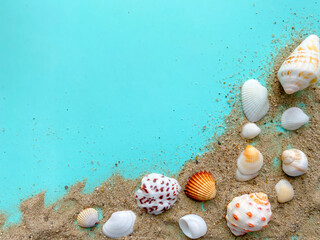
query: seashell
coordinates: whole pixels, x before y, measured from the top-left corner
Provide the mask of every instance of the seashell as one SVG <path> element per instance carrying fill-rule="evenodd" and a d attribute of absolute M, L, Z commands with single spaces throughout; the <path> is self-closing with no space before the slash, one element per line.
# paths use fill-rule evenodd
<path fill-rule="evenodd" d="M 291 130 L 295 130 L 301 127 L 309 121 L 309 117 L 299 108 L 295 107 L 294 107 L 287 109 L 282 115 L 281 120 L 281 124 L 284 129 Z"/>
<path fill-rule="evenodd" d="M 245 82 L 242 87 L 242 102 L 244 113 L 249 121 L 253 122 L 257 122 L 258 121 L 266 115 L 269 109 L 268 93 L 266 88 L 261 85 L 258 81 L 254 79 L 250 79 Z"/>
<path fill-rule="evenodd" d="M 248 145 L 245 150 L 241 153 L 237 160 L 237 167 L 238 167 L 236 175 L 236 179 L 239 181 L 246 181 L 251 179 L 257 176 L 258 172 L 261 168 L 263 164 L 263 157 L 259 150 L 258 150 L 254 147 L 250 145 Z"/>
<path fill-rule="evenodd" d="M 99 222 L 99 216 L 98 211 L 97 211 L 93 208 L 88 208 L 83 210 L 78 214 L 77 219 L 78 225 L 84 228 L 90 228 L 96 226 Z"/>
<path fill-rule="evenodd" d="M 216 195 L 215 181 L 211 173 L 206 171 L 202 172 L 202 171 L 196 173 L 191 177 L 187 183 L 184 191 L 187 196 L 194 199 L 198 201 L 204 201 L 213 199 Z"/>
<path fill-rule="evenodd" d="M 102 231 L 104 235 L 110 238 L 120 238 L 128 235 L 132 233 L 133 231 L 133 227 L 135 222 L 136 216 L 134 212 L 130 211 L 117 211 L 119 212 L 114 212 L 108 220 L 103 226 Z"/>
<path fill-rule="evenodd" d="M 242 131 L 242 135 L 243 137 L 248 139 L 252 139 L 259 135 L 261 131 L 261 129 L 254 123 L 247 123 L 243 126 Z"/>
<path fill-rule="evenodd" d="M 261 192 L 257 193 L 246 194 L 239 197 L 235 197 L 227 206 L 227 214 L 226 216 L 227 224 L 231 231 L 235 236 L 243 235 L 249 232 L 259 231 L 266 227 L 272 216 L 271 207 L 267 195 Z"/>
<path fill-rule="evenodd" d="M 181 229 L 186 236 L 191 239 L 196 239 L 201 237 L 205 235 L 207 231 L 207 225 L 203 218 L 202 218 L 199 216 L 194 214 L 190 214 L 182 217 L 179 221 L 179 225 Z"/>
<path fill-rule="evenodd" d="M 136 191 L 135 196 L 138 206 L 147 212 L 147 213 L 157 215 L 162 213 L 172 207 L 176 201 L 181 188 L 176 179 L 170 178 L 160 174 L 155 173 L 151 173 L 143 178 L 140 189 Z"/>
<path fill-rule="evenodd" d="M 284 62 L 280 68 L 277 75 L 280 82 L 284 89 L 287 94 L 291 94 L 304 89 L 311 84 L 316 82 L 319 77 L 320 71 L 320 67 L 319 63 L 320 59 L 319 54 L 319 37 L 315 35 L 311 35 L 305 39 L 293 52 Z"/>
<path fill-rule="evenodd" d="M 289 201 L 293 199 L 294 195 L 294 191 L 292 185 L 287 180 L 283 179 L 282 179 L 275 185 L 275 189 L 277 194 L 279 204 L 280 203 L 284 203 Z"/>
<path fill-rule="evenodd" d="M 285 150 L 282 154 L 282 168 L 285 173 L 290 176 L 299 176 L 305 173 L 306 173 L 308 166 L 308 161 L 307 157 L 301 150 L 295 149 L 291 149 L 289 150 Z"/>

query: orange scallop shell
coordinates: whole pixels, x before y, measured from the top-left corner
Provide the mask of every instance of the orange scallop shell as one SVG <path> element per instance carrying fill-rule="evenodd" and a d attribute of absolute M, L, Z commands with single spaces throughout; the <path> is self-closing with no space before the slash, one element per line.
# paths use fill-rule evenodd
<path fill-rule="evenodd" d="M 209 172 L 205 171 L 203 172 L 201 171 L 196 173 L 191 177 L 187 183 L 184 191 L 187 196 L 194 199 L 198 201 L 204 201 L 213 199 L 216 195 L 215 181 L 212 174 Z"/>

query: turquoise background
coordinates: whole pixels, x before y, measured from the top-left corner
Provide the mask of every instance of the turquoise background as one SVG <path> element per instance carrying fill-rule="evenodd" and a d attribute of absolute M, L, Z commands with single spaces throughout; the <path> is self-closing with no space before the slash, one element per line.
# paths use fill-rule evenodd
<path fill-rule="evenodd" d="M 224 116 L 230 112 L 229 98 L 239 91 L 229 94 L 233 84 L 239 85 L 249 78 L 258 78 L 272 57 L 270 53 L 274 53 L 300 31 L 310 34 L 319 32 L 319 1 L 224 1 L 202 0 L 193 1 L 145 0 L 87 0 L 36 0 L 30 1 L 0 0 L 0 210 L 8 216 L 8 224 L 17 223 L 21 217 L 19 206 L 21 201 L 43 190 L 47 192 L 46 201 L 51 203 L 66 193 L 65 186 L 87 178 L 86 192 L 91 190 L 116 172 L 127 178 L 134 178 L 151 171 L 173 174 L 177 173 L 185 161 L 197 155 L 214 134 L 223 132 Z M 280 44 L 271 43 L 276 38 L 280 38 Z"/>

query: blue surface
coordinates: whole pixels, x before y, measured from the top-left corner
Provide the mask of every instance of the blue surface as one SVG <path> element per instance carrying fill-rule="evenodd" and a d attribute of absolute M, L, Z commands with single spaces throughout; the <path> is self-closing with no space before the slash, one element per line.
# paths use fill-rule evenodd
<path fill-rule="evenodd" d="M 299 31 L 310 33 L 319 33 L 319 3 L 315 1 L 291 1 L 173 1 L 129 1 L 39 0 L 29 1 L 1 0 L 0 5 L 0 168 L 0 210 L 9 216 L 8 223 L 18 222 L 21 217 L 18 208 L 21 201 L 43 190 L 47 192 L 46 202 L 53 202 L 66 192 L 63 186 L 73 184 L 78 180 L 88 179 L 86 191 L 91 190 L 116 172 L 128 178 L 134 178 L 146 172 L 154 171 L 170 174 L 178 173 L 185 161 L 195 156 L 215 132 L 223 130 L 224 115 L 229 113 L 228 96 L 233 84 L 239 84 L 249 78 L 258 78 L 262 72 L 262 68 L 272 59 L 270 53 L 274 52 Z M 282 45 L 276 46 L 270 41 L 280 37 Z"/>

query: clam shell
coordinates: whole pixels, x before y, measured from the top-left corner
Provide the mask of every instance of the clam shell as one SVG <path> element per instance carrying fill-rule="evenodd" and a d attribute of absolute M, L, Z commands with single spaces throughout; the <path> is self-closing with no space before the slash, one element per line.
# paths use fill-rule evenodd
<path fill-rule="evenodd" d="M 261 85 L 258 81 L 254 79 L 250 79 L 245 82 L 242 87 L 242 101 L 243 109 L 244 113 L 249 121 L 253 122 L 257 122 L 258 121 L 266 115 L 269 109 L 268 93 L 266 88 Z"/>
<path fill-rule="evenodd" d="M 291 94 L 307 87 L 311 84 L 316 82 L 319 77 L 320 69 L 319 60 L 320 62 L 319 47 L 319 37 L 315 35 L 311 35 L 305 39 L 293 52 L 284 62 L 280 68 L 277 75 L 280 82 L 284 89 L 287 94 Z"/>
<path fill-rule="evenodd" d="M 196 173 L 191 177 L 187 183 L 184 191 L 187 196 L 194 199 L 198 201 L 204 201 L 213 199 L 216 195 L 215 181 L 211 173 L 206 171 L 201 171 Z"/>
<path fill-rule="evenodd" d="M 179 221 L 179 225 L 181 229 L 186 236 L 191 239 L 196 239 L 201 237 L 205 235 L 207 231 L 207 225 L 205 221 L 199 216 L 194 214 L 190 214 L 182 217 Z"/>
<path fill-rule="evenodd" d="M 282 179 L 275 185 L 275 189 L 277 194 L 278 202 L 280 203 L 284 203 L 289 201 L 293 199 L 294 195 L 294 191 L 292 185 L 287 180 L 283 179 Z"/>
<path fill-rule="evenodd" d="M 243 137 L 248 139 L 252 139 L 259 135 L 261 131 L 261 129 L 254 123 L 247 123 L 243 126 L 242 131 L 242 135 Z"/>
<path fill-rule="evenodd" d="M 136 216 L 133 211 L 117 211 L 119 212 L 114 212 L 108 220 L 103 226 L 102 231 L 104 235 L 110 238 L 120 238 L 128 235 L 132 233 L 133 231 L 133 227 L 135 222 Z"/>
<path fill-rule="evenodd" d="M 309 117 L 299 108 L 295 107 L 294 107 L 287 109 L 282 115 L 281 120 L 281 124 L 284 129 L 291 130 L 295 130 L 301 127 L 309 121 Z"/>
<path fill-rule="evenodd" d="M 282 154 L 282 168 L 285 173 L 290 176 L 299 176 L 305 173 L 306 173 L 308 166 L 308 161 L 307 157 L 301 150 L 295 149 L 291 149 L 289 150 L 285 150 Z"/>
<path fill-rule="evenodd" d="M 99 222 L 99 216 L 98 211 L 92 208 L 87 208 L 80 212 L 77 217 L 77 221 L 79 225 L 80 226 L 84 228 L 88 228 L 96 226 Z"/>

